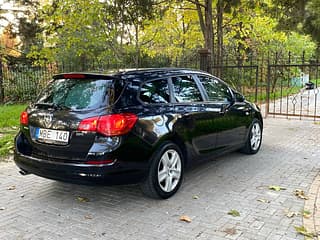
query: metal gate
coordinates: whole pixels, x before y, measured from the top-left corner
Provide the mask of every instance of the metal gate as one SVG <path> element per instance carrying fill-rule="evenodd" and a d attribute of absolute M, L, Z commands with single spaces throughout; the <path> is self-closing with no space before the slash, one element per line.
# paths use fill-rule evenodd
<path fill-rule="evenodd" d="M 319 82 L 320 84 L 319 74 L 320 64 L 285 64 L 283 65 L 268 65 L 267 101 L 266 110 L 267 115 L 293 117 L 298 117 L 299 119 L 306 118 L 312 118 L 315 120 L 320 118 L 320 89 Z"/>

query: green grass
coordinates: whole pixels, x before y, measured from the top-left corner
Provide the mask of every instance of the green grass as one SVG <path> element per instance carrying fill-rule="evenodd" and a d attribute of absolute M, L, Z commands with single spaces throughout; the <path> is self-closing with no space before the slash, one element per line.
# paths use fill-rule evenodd
<path fill-rule="evenodd" d="M 26 105 L 4 105 L 0 106 L 0 128 L 10 127 L 17 126 L 15 127 L 19 126 L 20 113 L 26 108 Z"/>
<path fill-rule="evenodd" d="M 13 152 L 13 142 L 14 138 L 18 131 L 19 127 L 19 125 L 20 113 L 25 109 L 26 105 L 4 105 L 0 106 L 0 156 L 5 156 Z"/>
<path fill-rule="evenodd" d="M 2 132 L 0 132 L 0 156 L 6 156 L 9 154 L 13 153 L 14 143 L 13 141 L 15 136 L 17 133 L 17 129 L 2 129 Z"/>

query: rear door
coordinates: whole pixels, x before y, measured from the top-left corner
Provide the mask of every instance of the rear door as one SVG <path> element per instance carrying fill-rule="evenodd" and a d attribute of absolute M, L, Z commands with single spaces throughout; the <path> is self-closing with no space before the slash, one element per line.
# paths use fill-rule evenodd
<path fill-rule="evenodd" d="M 214 124 L 216 112 L 213 105 L 211 106 L 212 110 L 211 112 L 206 110 L 206 106 L 203 101 L 204 97 L 203 92 L 200 91 L 199 82 L 196 82 L 193 75 L 183 75 L 179 76 L 171 77 L 173 87 L 174 97 L 174 111 L 180 115 L 177 126 L 176 131 L 179 131 L 179 134 L 183 136 L 185 140 L 191 144 L 198 155 L 202 155 L 211 152 L 215 149 L 216 145 L 217 132 Z"/>

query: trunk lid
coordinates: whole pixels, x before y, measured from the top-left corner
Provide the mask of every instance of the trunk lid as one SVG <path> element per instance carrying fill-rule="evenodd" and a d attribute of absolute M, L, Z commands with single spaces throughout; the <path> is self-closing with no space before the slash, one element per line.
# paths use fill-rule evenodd
<path fill-rule="evenodd" d="M 95 132 L 78 131 L 78 126 L 83 119 L 107 114 L 111 112 L 112 107 L 119 95 L 123 86 L 118 79 L 109 76 L 78 74 L 66 74 L 57 76 L 49 84 L 34 103 L 30 105 L 27 110 L 28 114 L 28 127 L 22 129 L 29 138 L 32 145 L 34 156 L 44 159 L 52 159 L 59 160 L 67 159 L 72 161 L 85 160 L 89 151 L 95 140 L 96 136 Z"/>

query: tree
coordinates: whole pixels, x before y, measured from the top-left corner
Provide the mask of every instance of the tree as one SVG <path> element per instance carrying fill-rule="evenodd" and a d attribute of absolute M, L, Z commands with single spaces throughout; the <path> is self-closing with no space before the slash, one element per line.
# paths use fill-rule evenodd
<path fill-rule="evenodd" d="M 41 18 L 40 20 L 38 15 L 37 10 L 40 6 L 39 0 L 32 0 L 34 1 L 26 0 L 16 0 L 16 2 L 20 2 L 25 8 L 25 10 L 21 12 L 16 12 L 15 14 L 18 21 L 17 26 L 17 34 L 21 41 L 21 45 L 20 50 L 23 54 L 24 58 L 31 50 L 31 46 L 42 46 L 43 44 L 42 38 L 38 40 L 37 35 L 42 33 L 42 28 L 40 24 Z"/>
<path fill-rule="evenodd" d="M 197 13 L 192 3 L 185 2 L 181 2 L 169 7 L 165 4 L 160 8 L 164 9 L 168 7 L 163 13 L 157 16 L 157 17 L 146 22 L 143 30 L 141 34 L 142 38 L 141 39 L 144 44 L 143 51 L 147 54 L 153 57 L 160 57 L 165 55 L 174 61 L 179 65 L 179 60 L 184 61 L 184 60 L 188 61 L 188 56 L 190 55 L 198 49 L 202 47 L 203 37 L 200 28 Z"/>
<path fill-rule="evenodd" d="M 70 56 L 65 55 L 66 49 L 69 55 L 72 54 L 72 59 L 82 59 L 82 61 L 87 61 L 92 58 L 117 62 L 121 61 L 128 51 L 132 51 L 132 47 L 134 44 L 135 55 L 133 53 L 135 65 L 138 66 L 139 62 L 141 44 L 139 35 L 144 26 L 145 21 L 153 17 L 155 9 L 155 1 L 149 0 L 137 0 L 133 1 L 125 0 L 111 1 L 93 0 L 89 1 L 83 0 L 68 0 L 64 1 L 56 1 L 51 5 L 46 5 L 41 9 L 44 25 L 44 36 L 39 37 L 45 37 L 46 46 L 41 49 L 35 48 L 33 52 L 30 56 L 36 59 L 41 59 L 41 55 L 51 61 L 66 59 L 70 58 Z M 40 49 L 41 54 L 38 54 Z"/>
<path fill-rule="evenodd" d="M 1 45 L 0 52 L 0 56 L 2 55 L 7 57 L 16 58 L 20 56 L 21 55 L 20 51 L 16 50 L 19 43 L 17 39 L 15 34 L 13 32 L 13 28 L 12 24 L 8 24 L 10 25 L 6 26 L 1 36 L 0 37 L 0 47 Z"/>
<path fill-rule="evenodd" d="M 39 25 L 39 21 L 37 17 L 37 13 L 36 9 L 38 8 L 39 4 L 39 0 L 16 0 L 11 2 L 12 5 L 5 9 L 0 10 L 0 19 L 5 20 L 3 26 L 4 27 L 10 26 L 10 31 L 12 35 L 19 41 L 14 47 L 16 52 L 20 52 L 19 58 L 25 58 L 31 47 L 36 44 L 40 44 L 36 40 L 36 34 L 41 32 L 41 29 Z M 11 18 L 10 21 L 6 17 L 9 13 L 12 19 L 13 16 L 13 21 Z"/>
<path fill-rule="evenodd" d="M 313 39 L 317 44 L 317 52 L 320 53 L 320 0 L 295 0 L 291 1 L 281 0 L 273 0 L 274 4 L 272 10 L 273 15 L 278 19 L 277 29 L 287 31 L 289 32 L 294 31 L 304 34 L 311 35 Z"/>
<path fill-rule="evenodd" d="M 277 25 L 278 29 L 287 31 L 294 30 L 292 29 L 297 30 L 299 24 L 303 22 L 305 18 L 306 14 L 306 4 L 311 1 L 309 0 L 290 0 L 292 1 L 284 0 L 272 0 L 272 6 L 270 7 L 270 11 L 273 17 L 277 19 L 278 23 Z"/>
<path fill-rule="evenodd" d="M 306 4 L 305 9 L 305 17 L 303 25 L 303 32 L 304 32 L 311 35 L 313 39 L 317 42 L 317 52 L 320 53 L 320 1 L 318 0 L 313 0 L 315 1 L 310 1 Z"/>
<path fill-rule="evenodd" d="M 214 60 L 214 41 L 213 20 L 213 10 L 212 8 L 213 4 L 213 0 L 203 0 L 205 1 L 201 2 L 198 0 L 185 0 L 191 3 L 195 4 L 197 11 L 200 25 L 204 40 L 204 48 L 208 50 L 210 60 L 208 64 L 208 70 L 211 71 L 213 62 Z"/>
<path fill-rule="evenodd" d="M 28 44 L 33 46 L 30 56 L 39 62 L 49 61 L 70 62 L 79 66 L 83 63 L 95 60 L 106 63 L 114 64 L 118 63 L 132 67 L 142 66 L 143 58 L 168 59 L 178 62 L 187 55 L 194 56 L 199 48 L 207 48 L 211 54 L 209 72 L 213 63 L 218 66 L 223 65 L 223 59 L 227 54 L 238 57 L 237 63 L 240 64 L 247 59 L 250 54 L 258 55 L 270 51 L 286 52 L 289 39 L 292 45 L 297 46 L 291 38 L 295 37 L 302 39 L 300 34 L 292 34 L 292 30 L 282 30 L 276 27 L 280 25 L 274 15 L 278 10 L 278 16 L 285 19 L 284 4 L 292 6 L 292 13 L 299 10 L 291 4 L 284 0 L 274 0 L 242 1 L 230 0 L 226 1 L 218 0 L 179 0 L 171 1 L 149 0 L 113 0 L 109 1 L 105 0 L 58 0 L 39 8 L 39 17 L 35 19 L 34 24 L 41 23 L 41 28 L 36 29 L 36 26 L 26 25 L 22 27 L 27 33 L 38 36 L 38 41 L 33 41 Z M 306 4 L 306 12 L 310 12 Z M 28 36 L 23 42 L 28 42 Z M 301 0 L 294 0 L 294 2 L 301 2 Z M 31 24 L 30 20 L 24 21 Z M 276 1 L 280 5 L 275 5 Z"/>

